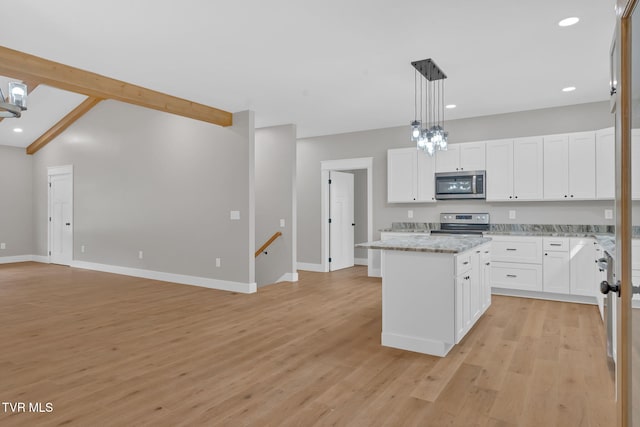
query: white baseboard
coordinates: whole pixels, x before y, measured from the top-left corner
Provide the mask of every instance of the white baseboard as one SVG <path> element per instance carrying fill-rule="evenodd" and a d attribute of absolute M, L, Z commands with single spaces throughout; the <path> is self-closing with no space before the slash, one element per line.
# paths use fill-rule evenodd
<path fill-rule="evenodd" d="M 32 257 L 32 261 L 42 263 L 50 263 L 50 257 L 48 256 L 33 255 Z"/>
<path fill-rule="evenodd" d="M 34 260 L 34 256 L 32 255 L 19 255 L 17 256 L 10 256 L 0 257 L 0 264 L 16 263 L 32 261 Z"/>
<path fill-rule="evenodd" d="M 323 268 L 322 264 L 306 263 L 298 262 L 297 265 L 297 269 L 300 270 L 316 272 L 325 272 L 324 268 Z"/>
<path fill-rule="evenodd" d="M 73 260 L 70 267 L 99 271 L 149 279 L 176 283 L 202 287 L 220 290 L 243 293 L 254 293 L 258 290 L 256 283 L 246 283 L 207 278 L 148 270 L 95 263 Z"/>
<path fill-rule="evenodd" d="M 382 277 L 381 270 L 380 268 L 376 269 L 377 268 L 372 268 L 368 270 L 370 271 L 369 272 L 368 276 L 371 277 L 376 277 L 380 278 Z"/>
<path fill-rule="evenodd" d="M 428 339 L 420 337 L 407 336 L 393 333 L 382 332 L 381 337 L 381 343 L 383 346 L 396 348 L 426 354 L 442 357 L 446 356 L 453 346 L 453 344 L 447 343 L 440 341 Z"/>
<path fill-rule="evenodd" d="M 492 287 L 492 294 L 497 295 L 521 297 L 538 299 L 556 301 L 576 303 L 597 305 L 596 297 L 591 297 L 576 295 L 561 294 L 544 292 L 519 290 L 502 288 Z"/>
<path fill-rule="evenodd" d="M 366 258 L 354 258 L 354 263 L 355 265 L 359 265 L 368 266 L 368 259 Z"/>
<path fill-rule="evenodd" d="M 288 282 L 297 282 L 298 280 L 298 273 L 296 272 L 294 273 L 286 273 L 277 280 L 276 283 L 287 281 Z"/>

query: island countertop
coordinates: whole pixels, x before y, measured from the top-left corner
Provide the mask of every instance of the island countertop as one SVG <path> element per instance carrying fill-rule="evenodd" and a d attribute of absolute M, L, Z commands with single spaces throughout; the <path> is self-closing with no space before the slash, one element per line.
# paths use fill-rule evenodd
<path fill-rule="evenodd" d="M 370 249 L 427 252 L 440 253 L 450 253 L 454 254 L 464 252 L 475 247 L 491 241 L 491 238 L 473 235 L 441 236 L 423 236 L 409 235 L 405 237 L 396 237 L 382 241 L 375 241 L 358 244 L 355 246 Z"/>

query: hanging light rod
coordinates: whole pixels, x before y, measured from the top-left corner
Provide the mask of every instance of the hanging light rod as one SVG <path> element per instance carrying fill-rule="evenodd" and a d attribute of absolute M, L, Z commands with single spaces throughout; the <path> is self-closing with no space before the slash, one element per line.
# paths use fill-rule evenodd
<path fill-rule="evenodd" d="M 411 62 L 412 66 L 422 75 L 428 80 L 431 81 L 445 79 L 448 77 L 444 73 L 431 58 L 427 59 L 416 61 Z"/>

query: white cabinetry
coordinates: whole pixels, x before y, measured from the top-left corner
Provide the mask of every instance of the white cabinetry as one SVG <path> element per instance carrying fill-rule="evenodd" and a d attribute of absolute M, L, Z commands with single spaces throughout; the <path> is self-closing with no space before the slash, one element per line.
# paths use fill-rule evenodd
<path fill-rule="evenodd" d="M 530 200 L 538 200 L 542 199 L 543 182 L 542 177 L 543 167 L 542 163 L 543 157 L 543 146 L 541 137 L 532 137 L 513 140 L 490 141 L 486 143 L 487 201 Z"/>
<path fill-rule="evenodd" d="M 595 153 L 595 132 L 582 132 L 570 134 L 548 136 L 544 137 L 544 200 L 565 200 L 569 199 L 580 200 L 595 199 L 596 192 L 595 177 L 596 172 Z"/>
<path fill-rule="evenodd" d="M 615 199 L 615 128 L 608 128 L 596 132 L 596 199 Z M 637 166 L 640 167 L 640 162 Z"/>
<path fill-rule="evenodd" d="M 390 149 L 387 153 L 387 165 L 388 203 L 435 202 L 434 192 L 435 188 L 434 175 L 434 158 L 425 154 L 413 147 L 401 149 Z"/>
<path fill-rule="evenodd" d="M 486 168 L 485 161 L 485 142 L 473 142 L 471 143 L 449 144 L 447 151 L 436 151 L 436 172 L 470 171 L 479 170 L 483 170 Z"/>
<path fill-rule="evenodd" d="M 569 242 L 569 238 L 561 238 L 543 237 L 543 244 L 544 255 L 543 262 L 543 292 L 569 294 L 570 290 L 570 263 Z"/>
<path fill-rule="evenodd" d="M 492 240 L 491 249 L 492 254 L 491 269 L 491 283 L 493 288 L 502 288 L 532 291 L 542 291 L 542 238 L 525 236 L 491 236 Z"/>
<path fill-rule="evenodd" d="M 491 301 L 490 283 L 485 283 L 485 277 L 487 277 L 483 262 L 490 256 L 490 244 L 486 244 L 455 256 L 456 274 L 455 284 L 456 294 L 456 321 L 455 326 L 456 344 L 461 340 L 490 305 Z"/>
<path fill-rule="evenodd" d="M 595 297 L 599 292 L 599 275 L 596 260 L 603 255 L 599 256 L 600 252 L 596 250 L 595 240 L 591 238 L 570 238 L 570 251 L 571 255 L 570 264 L 570 294 Z"/>

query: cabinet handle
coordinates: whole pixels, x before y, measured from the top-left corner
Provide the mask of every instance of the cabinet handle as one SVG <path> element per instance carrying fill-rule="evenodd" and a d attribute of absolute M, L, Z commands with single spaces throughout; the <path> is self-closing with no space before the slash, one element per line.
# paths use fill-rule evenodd
<path fill-rule="evenodd" d="M 516 278 L 517 276 L 518 275 L 508 274 L 505 276 L 511 278 Z"/>
<path fill-rule="evenodd" d="M 484 251 L 484 253 L 489 253 L 489 251 Z"/>
<path fill-rule="evenodd" d="M 490 262 L 486 262 L 485 265 L 489 266 L 490 264 Z"/>
<path fill-rule="evenodd" d="M 569 196 L 572 198 L 575 196 L 573 195 Z"/>
<path fill-rule="evenodd" d="M 506 248 L 507 251 L 515 251 L 518 249 L 514 248 Z"/>
<path fill-rule="evenodd" d="M 564 195 L 564 198 L 567 198 L 567 195 Z"/>
<path fill-rule="evenodd" d="M 481 253 L 481 251 L 477 250 L 476 253 Z"/>
<path fill-rule="evenodd" d="M 546 256 L 548 256 L 548 253 L 543 254 Z"/>
<path fill-rule="evenodd" d="M 512 199 L 512 196 L 509 196 L 509 199 Z"/>
<path fill-rule="evenodd" d="M 562 246 L 562 244 L 558 243 L 550 243 L 550 246 Z"/>
<path fill-rule="evenodd" d="M 465 265 L 470 264 L 468 263 L 470 262 L 466 261 L 462 263 L 464 264 L 462 265 Z"/>
<path fill-rule="evenodd" d="M 519 196 L 515 196 L 516 200 L 518 197 Z"/>

